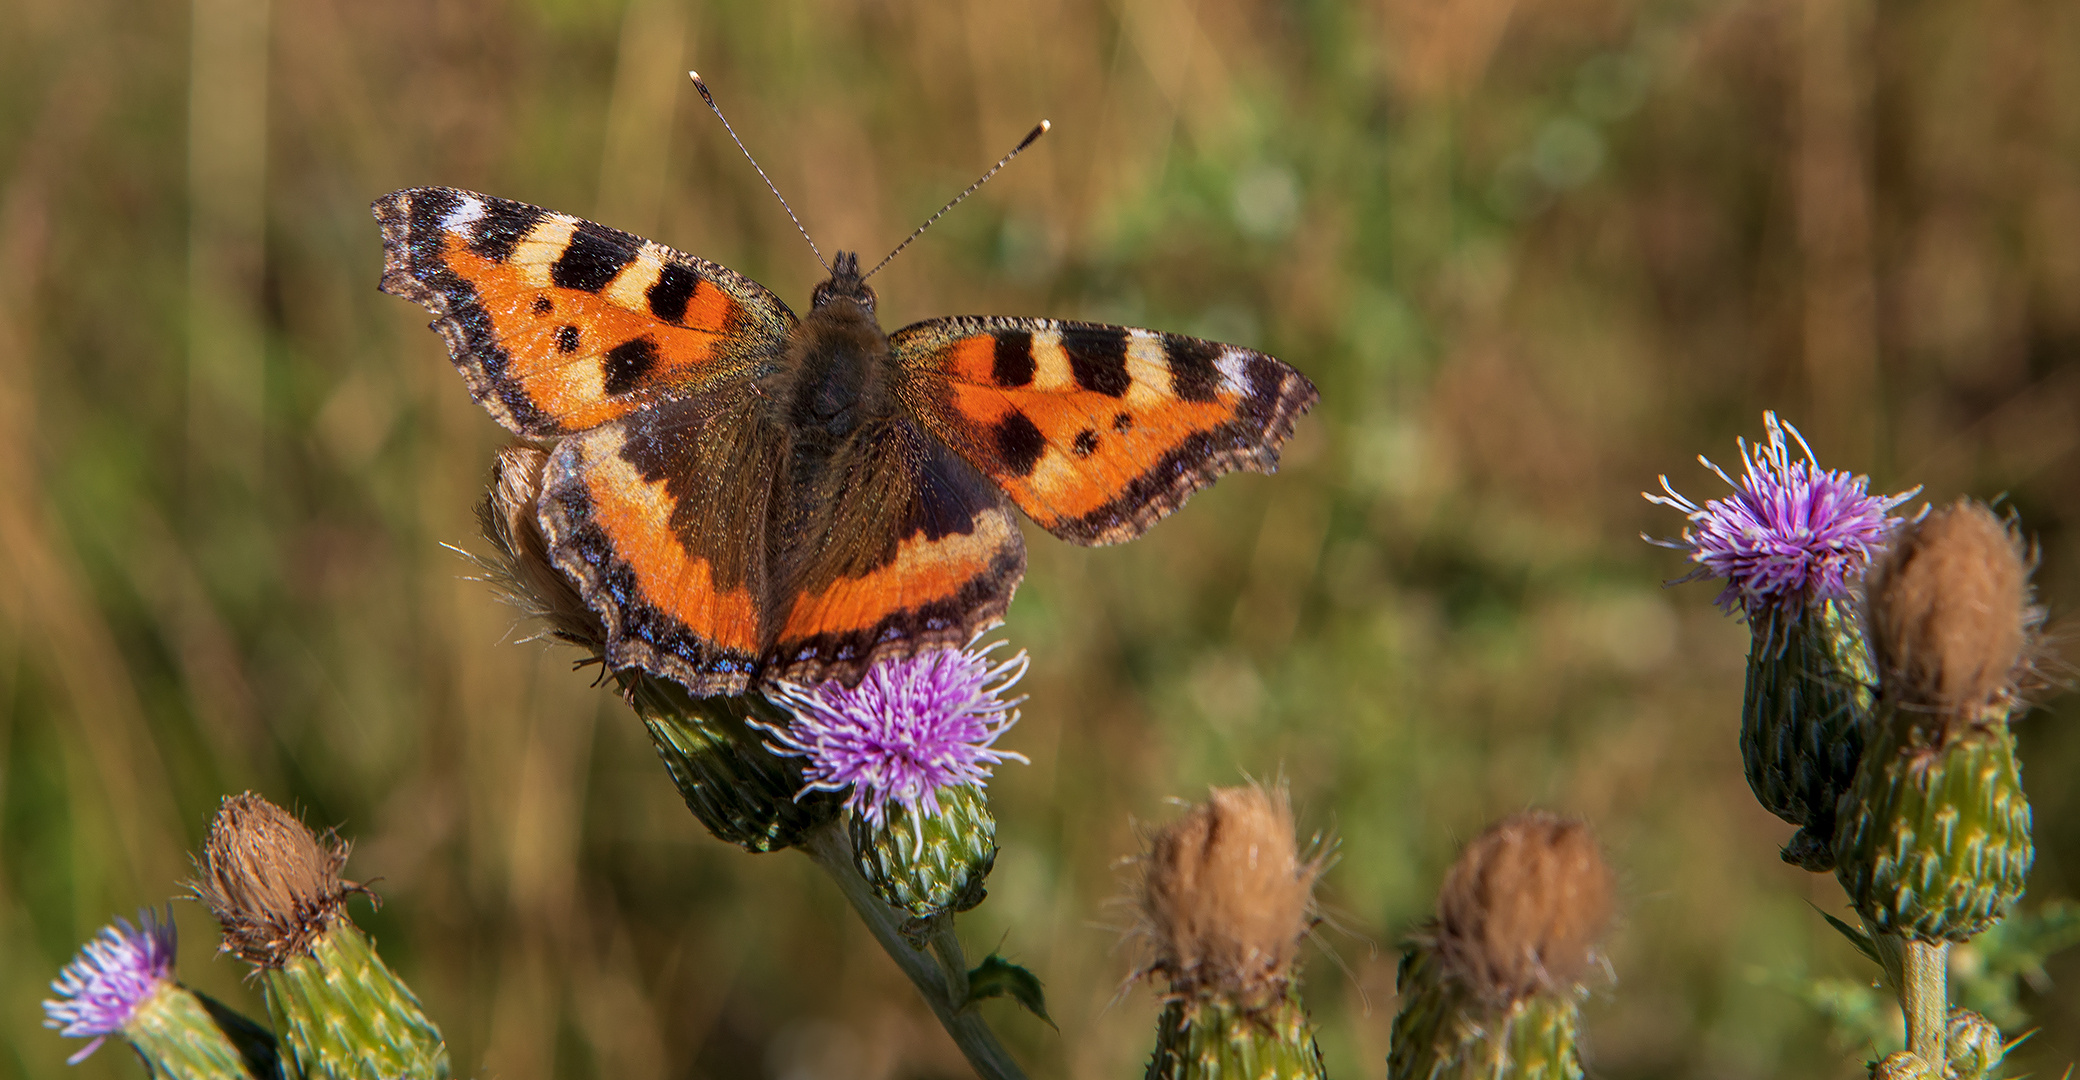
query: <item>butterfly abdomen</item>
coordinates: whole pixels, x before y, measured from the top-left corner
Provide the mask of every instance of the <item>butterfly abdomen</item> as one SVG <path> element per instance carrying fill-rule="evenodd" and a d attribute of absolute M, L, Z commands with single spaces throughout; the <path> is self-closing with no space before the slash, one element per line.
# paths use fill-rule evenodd
<path fill-rule="evenodd" d="M 860 570 L 887 562 L 900 539 L 879 521 L 886 492 L 861 476 L 899 411 L 889 387 L 890 369 L 886 339 L 870 311 L 845 294 L 829 298 L 820 288 L 817 304 L 790 336 L 784 360 L 765 383 L 766 398 L 778 413 L 789 442 L 771 536 L 775 549 L 776 584 L 784 595 L 796 588 L 803 575 L 818 576 L 808 568 Z"/>

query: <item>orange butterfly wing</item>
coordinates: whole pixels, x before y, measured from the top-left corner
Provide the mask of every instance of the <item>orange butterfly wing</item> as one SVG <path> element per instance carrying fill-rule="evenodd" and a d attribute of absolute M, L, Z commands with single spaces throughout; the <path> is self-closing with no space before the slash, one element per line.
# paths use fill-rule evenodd
<path fill-rule="evenodd" d="M 703 392 L 754 378 L 782 349 L 797 318 L 777 296 L 734 271 L 617 230 L 530 205 L 456 189 L 423 187 L 387 194 L 371 207 L 382 226 L 387 258 L 380 288 L 427 306 L 476 399 L 515 434 L 544 439 L 594 428 L 668 395 Z"/>
<path fill-rule="evenodd" d="M 373 204 L 387 247 L 382 289 L 426 305 L 476 399 L 505 427 L 525 437 L 562 440 L 547 463 L 540 513 L 552 557 L 606 625 L 608 662 L 667 674 L 701 694 L 741 692 L 767 652 L 770 606 L 765 538 L 771 484 L 784 440 L 756 404 L 755 381 L 778 362 L 797 319 L 773 293 L 727 269 L 616 230 L 530 205 L 456 189 L 426 188 L 393 192 Z"/>
<path fill-rule="evenodd" d="M 1237 470 L 1275 472 L 1279 447 L 1319 396 L 1311 381 L 1278 359 L 1241 347 L 1142 329 L 1032 318 L 968 317 L 918 322 L 891 335 L 891 351 L 905 378 L 898 393 L 929 430 L 1002 488 L 1031 519 L 1059 537 L 1085 544 L 1109 544 L 1135 538 L 1223 474 Z"/>
<path fill-rule="evenodd" d="M 699 695 L 740 693 L 761 667 L 770 610 L 767 523 L 783 442 L 769 431 L 749 389 L 664 401 L 636 418 L 616 420 L 563 439 L 546 467 L 540 513 L 552 557 L 606 624 L 608 664 L 616 669 L 634 666 L 672 677 Z"/>
<path fill-rule="evenodd" d="M 856 680 L 874 660 L 960 642 L 1002 616 L 1025 569 L 1024 547 L 1004 497 L 1056 535 L 1089 545 L 1131 539 L 1229 470 L 1274 471 L 1278 448 L 1317 394 L 1305 378 L 1276 359 L 1246 349 L 1151 331 L 1038 319 L 968 318 L 920 322 L 884 340 L 871 321 L 847 331 L 837 310 L 815 309 L 804 323 L 767 290 L 725 268 L 569 215 L 451 188 L 394 192 L 374 203 L 387 248 L 382 288 L 427 306 L 474 395 L 506 428 L 529 438 L 560 440 L 547 466 L 539 512 L 555 560 L 606 624 L 608 662 L 667 674 L 698 694 L 737 693 L 766 678 Z M 824 414 L 799 410 L 803 379 L 847 354 L 886 389 L 828 405 L 866 408 L 865 424 L 823 450 L 802 456 Z"/>
<path fill-rule="evenodd" d="M 854 684 L 872 662 L 941 646 L 958 646 L 1001 619 L 1025 570 L 1025 548 L 1013 513 L 991 483 L 906 417 L 895 417 L 862 432 L 831 473 L 789 492 L 795 505 L 775 516 L 775 581 L 788 583 L 775 602 L 774 644 L 766 670 L 799 683 L 834 678 Z"/>

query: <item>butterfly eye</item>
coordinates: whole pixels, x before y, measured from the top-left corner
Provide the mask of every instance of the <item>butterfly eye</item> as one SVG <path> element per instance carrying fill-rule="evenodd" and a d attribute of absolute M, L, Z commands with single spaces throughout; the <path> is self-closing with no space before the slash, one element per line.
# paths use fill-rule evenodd
<path fill-rule="evenodd" d="M 842 254 L 838 264 L 839 272 L 818 285 L 812 293 L 812 308 L 821 308 L 838 298 L 851 299 L 869 318 L 875 315 L 877 297 L 873 289 L 865 284 L 856 274 L 856 262 L 852 264 L 855 272 L 850 275 L 844 273 L 846 264 Z"/>

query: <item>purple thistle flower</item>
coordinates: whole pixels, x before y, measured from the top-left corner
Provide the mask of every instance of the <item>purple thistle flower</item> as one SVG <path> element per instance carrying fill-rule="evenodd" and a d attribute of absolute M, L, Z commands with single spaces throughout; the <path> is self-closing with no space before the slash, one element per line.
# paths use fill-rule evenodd
<path fill-rule="evenodd" d="M 176 931 L 169 908 L 163 920 L 153 908 L 140 909 L 138 927 L 119 917 L 83 946 L 50 987 L 59 997 L 44 1001 L 45 1025 L 68 1037 L 91 1037 L 93 1041 L 68 1059 L 68 1064 L 79 1064 L 128 1023 L 137 1009 L 171 982 L 176 950 Z"/>
<path fill-rule="evenodd" d="M 891 801 L 916 814 L 935 818 L 941 811 L 935 792 L 943 788 L 985 782 L 995 765 L 1007 759 L 1027 762 L 1022 754 L 994 749 L 995 742 L 1018 718 L 1016 707 L 1024 698 L 1005 700 L 1001 695 L 1024 675 L 1029 661 L 1024 652 L 995 665 L 987 657 L 1002 641 L 982 648 L 939 649 L 874 665 L 854 690 L 834 680 L 807 686 L 782 682 L 771 696 L 794 716 L 787 728 L 762 725 L 774 738 L 766 745 L 776 753 L 809 759 L 805 772 L 810 789 L 837 791 L 851 788 L 845 805 L 877 827 L 883 824 Z"/>
<path fill-rule="evenodd" d="M 1889 513 L 1919 493 L 1919 487 L 1894 496 L 1870 496 L 1867 477 L 1817 468 L 1808 444 L 1794 426 L 1780 423 L 1773 411 L 1764 413 L 1768 442 L 1754 446 L 1739 440 L 1745 474 L 1738 483 L 1702 455 L 1699 460 L 1736 490 L 1731 497 L 1710 500 L 1702 507 L 1672 489 L 1665 475 L 1660 478 L 1665 495 L 1642 493 L 1648 501 L 1683 511 L 1690 520 L 1679 541 L 1642 537 L 1662 546 L 1685 551 L 1699 567 L 1674 583 L 1723 576 L 1728 583 L 1715 602 L 1731 611 L 1737 602 L 1751 622 L 1771 608 L 1795 616 L 1809 603 L 1848 599 L 1850 583 L 1862 574 L 1871 552 L 1901 520 Z M 1791 461 L 1785 436 L 1787 429 L 1799 445 L 1805 460 Z"/>

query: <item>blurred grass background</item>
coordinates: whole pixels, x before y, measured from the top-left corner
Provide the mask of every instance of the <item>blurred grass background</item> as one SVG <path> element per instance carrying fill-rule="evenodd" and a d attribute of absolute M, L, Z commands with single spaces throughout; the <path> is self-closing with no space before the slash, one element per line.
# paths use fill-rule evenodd
<path fill-rule="evenodd" d="M 1859 1062 L 1788 989 L 1802 974 L 1865 975 L 1811 907 L 1843 912 L 1837 885 L 1776 861 L 1788 832 L 1745 791 L 1734 741 L 1746 632 L 1639 535 L 1681 524 L 1638 498 L 1661 471 L 1697 498 L 1722 493 L 1693 455 L 1728 462 L 1770 407 L 1803 428 L 1824 462 L 1939 499 L 2005 493 L 2042 546 L 2041 589 L 2056 617 L 2080 602 L 2080 8 L 2062 0 L 1394 0 L 760 3 L 330 0 L 4 0 L 0 38 L 0 1077 L 58 1075 L 75 1045 L 39 1028 L 46 981 L 97 926 L 173 893 L 219 796 L 251 787 L 357 839 L 350 876 L 380 879 L 383 909 L 363 919 L 448 1033 L 461 1076 L 928 1077 L 963 1074 L 949 1043 L 805 859 L 749 856 L 709 839 L 680 805 L 631 713 L 554 650 L 513 643 L 512 619 L 443 542 L 482 550 L 470 514 L 503 433 L 469 399 L 419 308 L 375 292 L 381 249 L 368 201 L 407 184 L 461 185 L 590 216 L 741 269 L 801 308 L 818 268 L 683 76 L 697 66 L 822 245 L 882 253 L 1044 115 L 1056 131 L 877 280 L 887 327 L 957 311 L 1109 319 L 1219 337 L 1272 351 L 1314 377 L 1324 394 L 1274 478 L 1232 477 L 1134 545 L 1087 551 L 1032 533 L 1032 568 L 1005 634 L 1035 655 L 1024 721 L 1003 744 L 1031 756 L 992 786 L 1005 852 L 965 936 L 1035 969 L 1062 1033 L 989 1005 L 1037 1076 L 1134 1075 L 1155 1017 L 1109 927 L 1135 828 L 1212 784 L 1284 774 L 1306 824 L 1341 838 L 1307 989 L 1334 1075 L 1382 1075 L 1396 939 L 1422 916 L 1455 846 L 1500 813 L 1539 804 L 1593 821 L 1626 883 L 1611 985 L 1588 1008 L 1591 1070 L 1602 1077 L 1851 1077 Z M 2035 897 L 2080 892 L 2079 743 L 2066 697 L 2021 724 L 2040 841 Z M 2066 957 L 2028 1003 L 2042 1031 L 2019 1052 L 2021 1068 L 2054 1077 L 2080 1052 L 2080 963 Z M 260 1012 L 202 910 L 179 904 L 189 982 Z M 111 1049 L 68 1076 L 136 1076 L 137 1064 Z"/>

